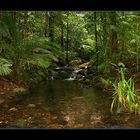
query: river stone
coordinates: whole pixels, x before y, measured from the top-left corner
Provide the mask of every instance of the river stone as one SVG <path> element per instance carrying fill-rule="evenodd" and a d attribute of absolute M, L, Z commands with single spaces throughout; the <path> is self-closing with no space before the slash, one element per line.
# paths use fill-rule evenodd
<path fill-rule="evenodd" d="M 83 75 L 85 76 L 87 71 L 84 69 L 82 69 L 82 70 L 77 73 Z"/>
<path fill-rule="evenodd" d="M 34 104 L 28 104 L 28 107 L 33 108 L 37 106 Z"/>
<path fill-rule="evenodd" d="M 78 74 L 76 78 L 76 79 L 81 80 L 85 79 L 84 78 L 83 75 L 79 74 Z"/>
<path fill-rule="evenodd" d="M 9 111 L 13 111 L 14 112 L 18 111 L 18 109 L 14 107 L 12 108 L 10 108 Z"/>
<path fill-rule="evenodd" d="M 85 83 L 90 83 L 90 79 L 85 79 Z"/>

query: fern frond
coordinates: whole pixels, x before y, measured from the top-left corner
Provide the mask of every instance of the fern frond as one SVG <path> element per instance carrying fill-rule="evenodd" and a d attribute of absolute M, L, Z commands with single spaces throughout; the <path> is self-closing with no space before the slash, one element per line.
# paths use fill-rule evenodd
<path fill-rule="evenodd" d="M 12 63 L 7 60 L 3 58 L 0 58 L 0 75 L 6 75 L 10 74 L 12 70 L 10 68 L 12 65 Z"/>

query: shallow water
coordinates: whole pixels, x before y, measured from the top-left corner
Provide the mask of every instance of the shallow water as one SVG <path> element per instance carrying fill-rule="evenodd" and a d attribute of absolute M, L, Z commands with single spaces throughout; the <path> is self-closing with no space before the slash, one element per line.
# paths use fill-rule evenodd
<path fill-rule="evenodd" d="M 40 111 L 44 110 L 44 111 L 53 115 L 57 118 L 54 122 L 62 126 L 63 124 L 64 128 L 139 128 L 140 126 L 140 116 L 131 114 L 124 114 L 114 115 L 110 113 L 110 106 L 111 102 L 109 96 L 106 94 L 92 87 L 86 87 L 75 81 L 69 81 L 61 80 L 63 81 L 57 80 L 53 80 L 51 81 L 46 81 L 39 84 L 34 88 L 31 90 L 29 94 L 22 96 L 17 97 L 12 104 L 13 105 L 19 106 L 23 110 L 29 104 L 33 104 L 37 106 L 33 110 L 36 111 L 36 109 Z M 49 128 L 53 128 L 53 125 L 45 125 L 42 127 Z"/>

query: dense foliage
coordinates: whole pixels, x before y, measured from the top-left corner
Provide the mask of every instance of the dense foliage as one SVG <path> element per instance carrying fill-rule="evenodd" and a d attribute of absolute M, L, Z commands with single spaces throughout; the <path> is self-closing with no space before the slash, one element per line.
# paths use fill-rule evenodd
<path fill-rule="evenodd" d="M 139 12 L 125 12 L 121 11 L 115 12 L 99 12 L 93 11 L 87 12 L 77 11 L 73 12 L 65 11 L 29 11 L 17 12 L 14 11 L 10 12 L 0 12 L 0 75 L 3 76 L 8 75 L 12 79 L 25 83 L 36 81 L 38 81 L 44 78 L 48 75 L 50 69 L 54 69 L 60 67 L 69 66 L 72 60 L 80 60 L 84 63 L 88 62 L 92 62 L 91 65 L 92 69 L 95 75 L 106 75 L 111 76 L 117 79 L 118 77 L 116 69 L 111 65 L 114 63 L 123 62 L 126 66 L 130 73 L 134 73 L 139 72 L 139 55 L 140 37 L 139 28 L 140 24 L 139 22 L 140 16 Z M 115 86 L 116 91 L 122 84 L 128 85 L 126 90 L 133 89 L 133 84 L 131 79 L 123 83 L 123 81 L 116 81 L 120 84 Z M 105 83 L 105 80 L 101 77 L 101 81 Z M 130 97 L 124 96 L 128 99 Z M 124 95 L 126 92 L 124 90 Z"/>

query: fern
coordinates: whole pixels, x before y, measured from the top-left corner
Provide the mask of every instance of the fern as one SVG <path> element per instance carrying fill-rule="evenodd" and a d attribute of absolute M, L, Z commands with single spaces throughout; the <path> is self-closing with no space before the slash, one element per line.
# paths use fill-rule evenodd
<path fill-rule="evenodd" d="M 47 68 L 50 66 L 50 62 L 48 58 L 46 57 L 41 56 L 43 55 L 33 55 L 33 56 L 29 61 L 30 64 L 38 66 L 38 67 Z"/>
<path fill-rule="evenodd" d="M 10 74 L 12 70 L 10 68 L 12 65 L 12 63 L 7 60 L 3 58 L 0 58 L 0 75 L 6 75 Z"/>

